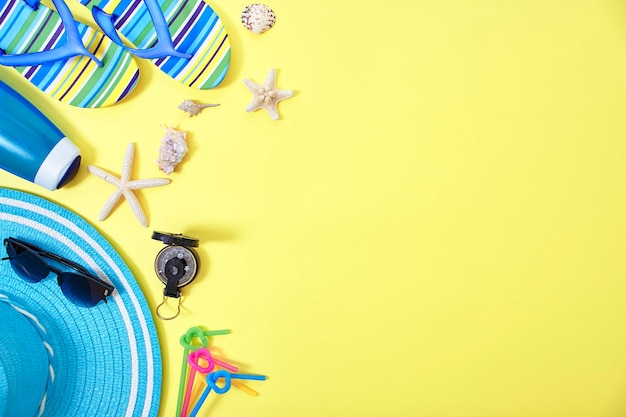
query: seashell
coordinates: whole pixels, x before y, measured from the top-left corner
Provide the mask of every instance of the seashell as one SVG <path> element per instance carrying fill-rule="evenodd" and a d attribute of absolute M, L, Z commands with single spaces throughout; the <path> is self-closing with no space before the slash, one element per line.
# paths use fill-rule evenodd
<path fill-rule="evenodd" d="M 198 104 L 191 100 L 184 100 L 178 107 L 178 109 L 185 111 L 189 114 L 189 118 L 200 114 L 203 109 L 207 107 L 215 107 L 220 105 L 218 104 Z"/>
<path fill-rule="evenodd" d="M 171 127 L 166 130 L 166 134 L 161 140 L 161 145 L 159 148 L 159 157 L 157 161 L 158 167 L 168 175 L 172 173 L 177 165 L 180 163 L 188 151 L 188 148 L 186 140 L 186 132 L 177 130 Z"/>
<path fill-rule="evenodd" d="M 265 4 L 249 4 L 241 13 L 241 20 L 244 27 L 256 34 L 261 34 L 274 26 L 276 18 L 274 12 Z"/>

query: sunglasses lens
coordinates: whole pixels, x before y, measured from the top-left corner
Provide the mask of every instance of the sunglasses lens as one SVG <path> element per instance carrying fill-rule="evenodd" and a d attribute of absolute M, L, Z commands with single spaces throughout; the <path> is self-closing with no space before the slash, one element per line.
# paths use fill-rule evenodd
<path fill-rule="evenodd" d="M 104 299 L 104 289 L 84 276 L 79 274 L 71 273 L 62 273 L 59 277 L 60 286 L 62 291 L 68 299 L 78 306 L 85 307 L 93 307 L 100 301 Z"/>
<path fill-rule="evenodd" d="M 12 268 L 20 277 L 29 282 L 39 282 L 49 274 L 49 269 L 45 262 L 33 251 L 18 244 L 8 241 L 10 242 L 6 242 L 6 248 Z"/>

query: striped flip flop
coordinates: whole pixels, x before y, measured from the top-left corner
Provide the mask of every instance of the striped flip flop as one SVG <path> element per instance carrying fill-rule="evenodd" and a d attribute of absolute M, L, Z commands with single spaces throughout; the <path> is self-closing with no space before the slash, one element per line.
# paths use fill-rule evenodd
<path fill-rule="evenodd" d="M 71 12 L 63 0 L 52 0 L 58 12 L 43 5 L 37 0 L 1 0 L 0 5 L 0 65 L 12 66 L 34 85 L 57 100 L 77 107 L 92 108 L 109 106 L 123 99 L 133 90 L 139 80 L 139 68 L 132 55 L 116 44 L 102 33 L 73 19 Z"/>
<path fill-rule="evenodd" d="M 123 45 L 122 36 L 133 46 L 129 51 L 138 57 L 151 59 L 154 64 L 169 76 L 185 85 L 201 90 L 215 88 L 222 82 L 228 70 L 230 61 L 230 40 L 222 21 L 212 9 L 202 0 L 78 0 L 91 10 L 95 20 L 103 32 L 119 45 Z"/>

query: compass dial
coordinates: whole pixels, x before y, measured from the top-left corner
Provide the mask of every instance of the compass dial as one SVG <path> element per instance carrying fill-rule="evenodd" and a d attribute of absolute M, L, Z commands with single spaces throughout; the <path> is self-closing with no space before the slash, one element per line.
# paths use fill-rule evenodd
<path fill-rule="evenodd" d="M 174 279 L 178 281 L 178 287 L 183 287 L 191 282 L 195 278 L 198 268 L 198 259 L 196 254 L 190 249 L 183 246 L 167 246 L 159 252 L 155 260 L 155 271 L 160 280 L 166 285 L 169 279 Z"/>

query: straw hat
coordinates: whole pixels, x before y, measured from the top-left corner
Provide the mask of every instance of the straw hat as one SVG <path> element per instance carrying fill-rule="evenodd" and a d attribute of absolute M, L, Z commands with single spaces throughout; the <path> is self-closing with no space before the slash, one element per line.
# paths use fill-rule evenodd
<path fill-rule="evenodd" d="M 157 416 L 161 386 L 161 359 L 157 336 L 147 303 L 131 272 L 109 243 L 90 225 L 77 215 L 45 199 L 19 191 L 0 188 L 0 242 L 9 237 L 17 238 L 82 265 L 92 274 L 113 285 L 115 289 L 106 301 L 89 308 L 77 306 L 64 295 L 53 273 L 37 283 L 27 282 L 15 273 L 9 260 L 0 261 L 0 417 L 33 417 L 38 416 L 89 417 Z M 0 257 L 7 257 L 6 250 L 1 247 Z"/>

